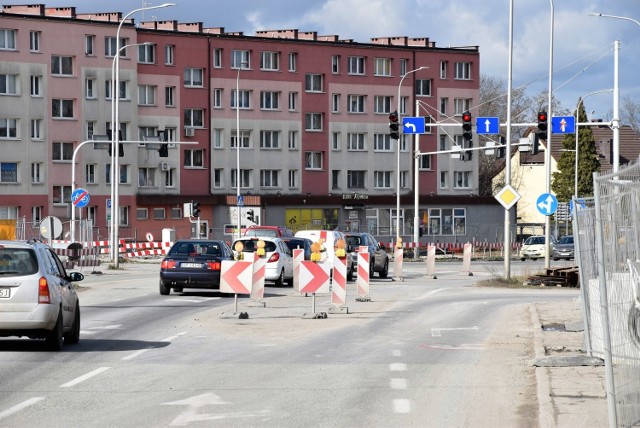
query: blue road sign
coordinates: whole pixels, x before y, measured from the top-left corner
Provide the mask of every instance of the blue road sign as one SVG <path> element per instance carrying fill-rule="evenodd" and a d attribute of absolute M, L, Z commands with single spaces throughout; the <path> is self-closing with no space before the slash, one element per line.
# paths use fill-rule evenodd
<path fill-rule="evenodd" d="M 556 197 L 549 193 L 542 193 L 538 198 L 536 202 L 536 206 L 539 212 L 544 215 L 549 216 L 555 213 L 557 209 L 558 205 L 558 201 Z"/>
<path fill-rule="evenodd" d="M 403 117 L 403 134 L 425 134 L 425 117 Z"/>
<path fill-rule="evenodd" d="M 476 117 L 476 130 L 477 134 L 499 134 L 499 117 Z"/>
<path fill-rule="evenodd" d="M 576 201 L 578 208 L 579 206 L 581 210 L 582 209 L 586 208 L 586 204 L 584 199 L 577 199 Z M 570 214 L 573 214 L 574 207 L 576 206 L 573 199 L 570 202 Z"/>
<path fill-rule="evenodd" d="M 107 209 L 110 210 L 111 208 L 111 199 L 107 199 L 106 202 Z"/>
<path fill-rule="evenodd" d="M 74 206 L 78 208 L 82 208 L 88 205 L 90 198 L 89 192 L 85 189 L 81 188 L 76 188 L 73 192 L 71 196 L 71 200 Z"/>
<path fill-rule="evenodd" d="M 244 206 L 244 199 L 243 195 L 238 195 L 237 200 L 237 206 L 241 207 Z"/>
<path fill-rule="evenodd" d="M 575 116 L 560 116 L 558 117 L 552 117 L 552 134 L 560 134 L 575 133 Z"/>

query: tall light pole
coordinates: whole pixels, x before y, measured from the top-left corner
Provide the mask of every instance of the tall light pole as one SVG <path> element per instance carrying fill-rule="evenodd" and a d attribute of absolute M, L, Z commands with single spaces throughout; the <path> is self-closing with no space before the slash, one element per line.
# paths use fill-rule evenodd
<path fill-rule="evenodd" d="M 117 28 L 115 41 L 117 50 L 113 60 L 111 82 L 112 107 L 111 128 L 112 133 L 111 174 L 111 235 L 110 233 L 111 254 L 115 268 L 119 267 L 119 247 L 118 243 L 119 225 L 119 200 L 118 202 L 119 179 L 118 175 L 119 167 L 118 163 L 119 159 L 119 81 L 120 35 L 121 27 L 131 15 L 141 11 L 163 8 L 171 6 L 175 6 L 175 3 L 164 3 L 160 5 L 144 7 L 132 10 L 123 17 L 120 21 Z"/>
<path fill-rule="evenodd" d="M 400 167 L 400 136 L 397 141 L 397 165 L 396 176 L 397 180 L 396 203 L 396 243 L 398 243 L 400 236 Z M 429 67 L 423 66 L 416 69 L 407 72 L 403 74 L 398 85 L 397 96 L 397 110 L 399 122 L 402 123 L 401 116 L 401 87 L 404 80 L 409 74 L 414 73 L 421 70 L 427 69 Z"/>
<path fill-rule="evenodd" d="M 554 5 L 553 0 L 550 0 L 550 17 L 549 46 L 548 102 L 547 117 L 553 117 L 552 95 L 553 73 L 553 49 L 554 27 Z M 545 151 L 546 183 L 546 192 L 548 195 L 551 191 L 551 148 L 552 132 L 548 132 Z M 551 233 L 551 216 L 549 214 L 545 218 L 545 268 L 550 268 L 550 251 L 551 247 L 550 243 Z"/>
<path fill-rule="evenodd" d="M 237 198 L 237 226 L 238 240 L 241 236 L 241 224 L 242 220 L 241 215 L 243 205 L 240 204 L 241 189 L 240 164 L 240 137 L 241 139 L 240 131 L 240 92 L 239 86 L 240 76 L 240 72 L 247 63 L 241 62 L 237 70 L 236 87 L 235 108 L 236 106 L 236 176 Z"/>

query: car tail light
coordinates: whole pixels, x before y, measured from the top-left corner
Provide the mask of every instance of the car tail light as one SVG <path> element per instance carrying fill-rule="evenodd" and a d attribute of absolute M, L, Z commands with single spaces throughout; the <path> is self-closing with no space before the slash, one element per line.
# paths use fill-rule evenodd
<path fill-rule="evenodd" d="M 210 270 L 221 270 L 221 262 L 219 261 L 209 261 L 211 262 L 207 262 L 207 268 Z"/>
<path fill-rule="evenodd" d="M 40 277 L 39 282 L 38 303 L 47 304 L 51 303 L 50 295 L 47 281 L 45 277 Z"/>
<path fill-rule="evenodd" d="M 161 262 L 161 269 L 171 269 L 176 268 L 177 264 L 175 260 L 166 260 L 166 259 Z"/>
<path fill-rule="evenodd" d="M 271 255 L 271 256 L 267 262 L 268 263 L 276 262 L 278 261 L 280 257 L 279 258 L 279 253 L 275 252 Z"/>

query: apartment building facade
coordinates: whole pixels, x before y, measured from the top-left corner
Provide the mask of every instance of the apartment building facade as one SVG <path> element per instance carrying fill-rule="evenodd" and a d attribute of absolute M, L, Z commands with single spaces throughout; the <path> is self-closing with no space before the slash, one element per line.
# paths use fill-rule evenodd
<path fill-rule="evenodd" d="M 477 155 L 465 162 L 448 154 L 420 156 L 416 171 L 414 157 L 416 137 L 402 134 L 399 141 L 389 139 L 388 116 L 399 107 L 401 116 L 423 116 L 428 123 L 460 123 L 460 114 L 476 105 L 479 91 L 479 48 L 440 48 L 426 38 L 382 37 L 363 43 L 291 29 L 258 32 L 252 36 L 178 21 L 124 22 L 117 42 L 116 31 L 122 17 L 121 11 L 79 15 L 74 8 L 50 8 L 40 5 L 5 6 L 0 16 L 0 139 L 4 154 L 0 163 L 0 218 L 23 218 L 35 227 L 44 216 L 56 216 L 66 225 L 71 217 L 71 188 L 86 188 L 91 198 L 88 206 L 76 210 L 76 219 L 91 219 L 96 237 L 108 237 L 109 201 L 112 196 L 111 158 L 106 150 L 80 143 L 110 135 L 115 95 L 119 112 L 119 130 L 124 149 L 116 174 L 120 211 L 120 237 L 137 241 L 171 228 L 180 237 L 195 236 L 199 224 L 201 237 L 228 238 L 237 224 L 283 224 L 293 229 L 322 228 L 369 231 L 380 237 L 395 236 L 397 194 L 400 190 L 400 235 L 410 242 L 414 226 L 416 188 L 419 201 L 418 215 L 430 242 L 494 238 L 495 232 L 485 219 L 499 217 L 501 207 L 495 200 L 476 196 L 478 179 Z M 419 136 L 419 152 L 445 151 L 463 143 L 461 127 L 427 126 L 427 132 Z M 163 134 L 169 142 L 168 157 L 163 157 L 143 141 L 156 139 Z M 198 222 L 185 216 L 184 203 L 199 201 L 201 212 Z M 119 48 L 119 81 L 112 89 L 115 60 Z M 238 183 L 244 206 L 237 207 Z M 75 157 L 75 182 L 71 177 Z"/>

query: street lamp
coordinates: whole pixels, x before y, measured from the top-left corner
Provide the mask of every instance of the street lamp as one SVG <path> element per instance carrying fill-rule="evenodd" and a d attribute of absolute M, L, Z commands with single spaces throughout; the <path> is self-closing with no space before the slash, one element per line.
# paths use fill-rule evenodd
<path fill-rule="evenodd" d="M 112 209 L 110 242 L 111 246 L 110 250 L 113 261 L 115 267 L 118 268 L 119 264 L 119 244 L 118 246 L 119 208 L 118 198 L 119 178 L 116 182 L 116 175 L 119 168 L 118 164 L 119 156 L 118 150 L 119 140 L 119 63 L 120 53 L 122 48 L 119 48 L 114 57 L 112 66 L 111 87 L 112 96 L 111 101 L 112 106 L 111 129 L 112 133 L 111 186 L 111 195 Z M 116 33 L 116 47 L 120 46 L 120 33 L 122 26 L 131 15 L 141 11 L 163 8 L 171 6 L 175 6 L 175 3 L 164 3 L 160 5 L 144 7 L 133 10 L 128 13 L 120 20 Z"/>
<path fill-rule="evenodd" d="M 554 22 L 554 0 L 550 0 L 550 20 L 549 43 L 549 59 L 548 92 L 548 107 L 547 109 L 548 117 L 553 117 L 552 93 L 553 79 L 553 56 Z M 545 155 L 546 179 L 546 192 L 548 195 L 551 191 L 551 141 L 552 132 L 549 132 L 546 142 Z M 545 267 L 547 270 L 550 266 L 551 215 L 547 215 L 545 218 Z"/>
<path fill-rule="evenodd" d="M 240 203 L 241 190 L 240 165 L 240 101 L 239 85 L 240 71 L 243 70 L 244 66 L 249 64 L 245 62 L 241 62 L 237 70 L 236 89 L 235 103 L 236 111 L 236 177 L 237 199 L 237 226 L 238 240 L 241 236 L 241 224 L 242 220 L 241 218 L 242 206 Z"/>
<path fill-rule="evenodd" d="M 400 138 L 398 138 L 397 143 L 397 165 L 396 176 L 397 180 L 396 203 L 396 245 L 400 238 L 400 169 Z M 425 65 L 416 69 L 407 72 L 403 74 L 398 85 L 397 102 L 397 109 L 398 117 L 400 120 L 401 110 L 401 87 L 404 79 L 410 74 L 421 70 L 428 69 Z"/>

